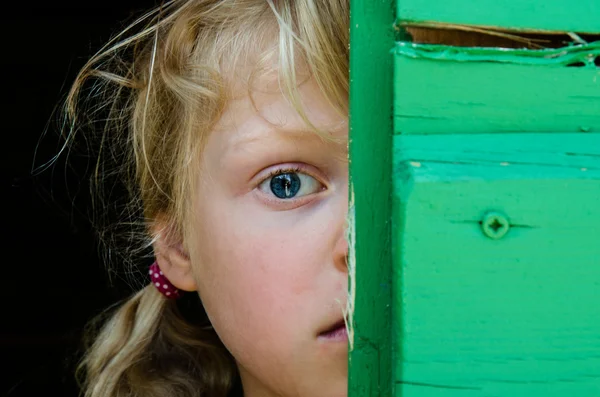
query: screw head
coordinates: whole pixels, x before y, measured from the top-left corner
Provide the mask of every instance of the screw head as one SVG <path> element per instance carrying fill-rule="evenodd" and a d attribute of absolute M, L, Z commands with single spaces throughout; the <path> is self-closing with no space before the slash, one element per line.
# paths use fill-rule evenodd
<path fill-rule="evenodd" d="M 508 232 L 510 228 L 510 224 L 508 218 L 504 215 L 498 212 L 488 212 L 483 218 L 481 222 L 482 232 L 483 230 L 484 235 L 491 239 L 497 240 L 505 236 Z"/>

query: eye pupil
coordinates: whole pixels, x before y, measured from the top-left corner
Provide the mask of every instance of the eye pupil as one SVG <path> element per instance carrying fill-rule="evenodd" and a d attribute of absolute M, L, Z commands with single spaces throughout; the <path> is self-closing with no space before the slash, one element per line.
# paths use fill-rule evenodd
<path fill-rule="evenodd" d="M 294 197 L 299 191 L 301 186 L 301 182 L 299 176 L 295 173 L 282 173 L 284 174 L 277 175 L 272 178 L 270 184 L 270 188 L 274 195 L 281 199 L 285 199 Z"/>

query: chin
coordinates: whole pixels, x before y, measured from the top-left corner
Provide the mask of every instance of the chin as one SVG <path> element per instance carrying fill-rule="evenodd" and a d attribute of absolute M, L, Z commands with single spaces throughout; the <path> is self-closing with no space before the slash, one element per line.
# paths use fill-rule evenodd
<path fill-rule="evenodd" d="M 321 378 L 323 382 L 315 388 L 314 393 L 312 393 L 310 397 L 348 397 L 348 386 L 347 367 L 343 374 L 331 374 L 331 376 L 325 378 Z"/>

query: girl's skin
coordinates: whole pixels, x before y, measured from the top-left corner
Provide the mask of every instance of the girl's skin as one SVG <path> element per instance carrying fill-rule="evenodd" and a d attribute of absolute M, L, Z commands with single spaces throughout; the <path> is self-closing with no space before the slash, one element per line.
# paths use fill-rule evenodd
<path fill-rule="evenodd" d="M 328 103 L 313 80 L 305 81 L 299 88 L 306 115 L 311 122 L 338 140 L 330 142 L 309 131 L 306 124 L 278 89 L 276 75 L 266 75 L 257 81 L 251 97 L 242 90 L 240 96 L 230 102 L 223 116 L 205 143 L 198 169 L 197 184 L 189 218 L 191 231 L 184 242 L 173 241 L 160 234 L 155 244 L 157 259 L 165 275 L 180 289 L 198 292 L 214 329 L 237 361 L 246 397 L 295 396 L 317 396 L 338 397 L 347 396 L 347 336 L 345 332 L 323 334 L 342 320 L 347 301 L 347 245 L 345 234 L 348 205 L 347 120 Z M 270 173 L 284 172 L 288 178 L 300 177 L 301 187 L 298 191 L 288 185 L 287 193 L 295 197 L 279 199 L 272 190 Z M 158 230 L 167 225 L 158 222 Z"/>

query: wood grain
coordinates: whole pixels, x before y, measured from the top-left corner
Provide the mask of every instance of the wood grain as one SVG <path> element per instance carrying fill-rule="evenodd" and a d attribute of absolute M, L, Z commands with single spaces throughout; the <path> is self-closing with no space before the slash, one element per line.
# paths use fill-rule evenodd
<path fill-rule="evenodd" d="M 398 53 L 395 57 L 395 69 L 394 128 L 396 133 L 409 134 L 487 133 L 494 132 L 512 133 L 519 132 L 600 132 L 600 67 L 565 67 L 555 58 L 527 58 L 528 62 L 540 64 L 518 64 L 516 54 L 514 64 L 510 63 L 510 51 L 498 50 L 497 60 L 488 54 L 493 50 L 486 50 L 488 59 L 470 60 L 457 60 L 458 56 L 470 49 L 461 49 L 459 54 L 443 59 L 444 55 L 440 49 L 440 59 L 411 58 Z"/>
<path fill-rule="evenodd" d="M 392 138 L 392 88 L 393 60 L 389 52 L 394 43 L 393 28 L 395 2 L 391 0 L 352 0 L 351 5 L 350 98 L 350 152 L 351 202 L 355 219 L 351 226 L 353 243 L 350 249 L 350 280 L 353 311 L 350 321 L 352 330 L 349 359 L 349 397 L 391 397 L 393 387 L 391 365 L 392 346 L 391 331 L 391 240 Z"/>
<path fill-rule="evenodd" d="M 581 0 L 570 2 L 566 2 L 562 0 L 507 0 L 503 1 L 493 0 L 455 0 L 451 2 L 444 0 L 403 0 L 397 2 L 397 16 L 401 21 L 422 22 L 432 21 L 448 23 L 508 28 L 512 30 L 537 30 L 596 33 L 600 32 L 600 3 L 596 0 Z"/>
<path fill-rule="evenodd" d="M 394 341 L 402 349 L 395 362 L 395 395 L 405 397 L 556 397 L 573 396 L 592 397 L 600 395 L 600 134 L 458 134 L 421 136 L 400 135 L 394 138 L 394 246 L 398 248 L 394 256 L 394 308 L 402 314 L 401 324 L 394 328 Z M 483 234 L 480 221 L 489 210 L 504 213 L 512 226 L 504 238 L 494 241 Z"/>

